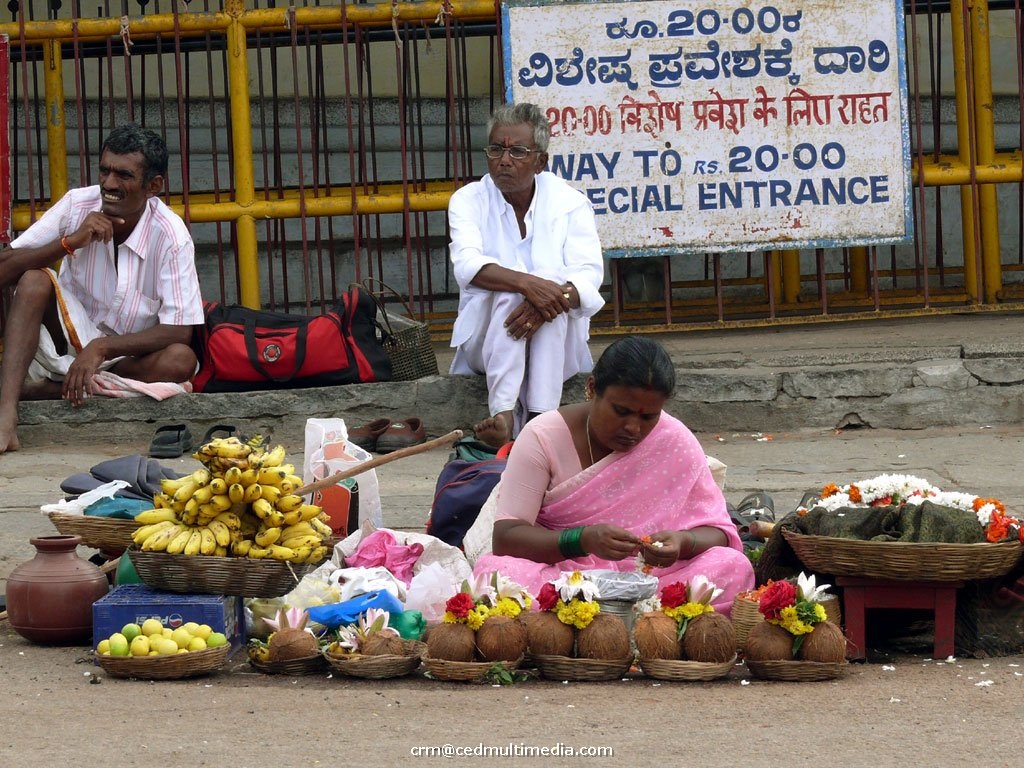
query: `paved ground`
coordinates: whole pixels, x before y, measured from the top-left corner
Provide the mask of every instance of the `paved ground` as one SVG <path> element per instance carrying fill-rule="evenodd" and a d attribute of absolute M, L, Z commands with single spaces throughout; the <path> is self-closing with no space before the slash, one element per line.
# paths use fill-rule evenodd
<path fill-rule="evenodd" d="M 6 765 L 49 766 L 71 763 L 88 768 L 126 762 L 211 764 L 229 761 L 232 766 L 441 764 L 440 758 L 413 757 L 413 749 L 445 745 L 527 748 L 556 747 L 563 756 L 510 757 L 507 765 L 745 766 L 784 763 L 796 766 L 1017 765 L 1012 737 L 1024 691 L 1024 658 L 931 660 L 927 639 L 890 642 L 873 649 L 870 664 L 855 664 L 839 681 L 796 684 L 752 681 L 743 666 L 716 683 L 659 683 L 639 677 L 608 683 L 564 683 L 533 680 L 506 687 L 441 683 L 420 677 L 378 682 L 325 678 L 273 678 L 251 672 L 243 662 L 213 677 L 190 681 L 150 683 L 111 679 L 85 661 L 85 649 L 35 647 L 14 634 L 0 623 L 0 662 L 5 696 L 0 697 L 0 744 Z M 778 509 L 789 509 L 808 488 L 895 471 L 923 476 L 937 485 L 997 496 L 1012 510 L 1024 510 L 1024 475 L 1018 468 L 1024 450 L 1024 425 L 967 424 L 958 427 L 911 431 L 879 430 L 700 433 L 706 451 L 728 464 L 726 497 L 736 500 L 755 488 L 770 492 Z M 112 445 L 100 436 L 67 431 L 55 424 L 48 440 L 0 458 L 0 580 L 33 552 L 28 537 L 53 532 L 39 505 L 57 500 L 59 480 L 109 457 L 145 450 L 152 427 L 141 424 L 135 440 Z M 385 465 L 378 471 L 387 526 L 419 530 L 425 519 L 435 479 L 447 452 L 437 451 Z M 810 331 L 727 336 L 723 344 L 766 348 L 783 336 L 789 348 L 804 341 L 819 349 L 822 337 Z M 883 343 L 912 343 L 922 338 L 871 326 L 871 337 Z M 610 757 L 565 757 L 566 746 L 611 748 Z M 927 322 L 926 337 L 965 332 Z M 838 326 L 826 331 L 837 342 L 855 329 Z M 1004 317 L 984 332 L 1012 332 Z M 287 444 L 290 460 L 301 460 L 301 445 Z M 185 469 L 194 465 L 191 458 L 167 462 Z M 471 766 L 487 758 L 465 757 Z"/>

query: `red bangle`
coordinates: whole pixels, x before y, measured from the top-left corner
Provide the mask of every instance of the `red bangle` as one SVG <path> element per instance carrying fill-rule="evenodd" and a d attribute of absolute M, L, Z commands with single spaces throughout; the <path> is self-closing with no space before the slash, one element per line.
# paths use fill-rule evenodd
<path fill-rule="evenodd" d="M 67 255 L 73 257 L 77 254 L 74 249 L 72 249 L 67 240 L 67 236 L 62 236 L 60 241 Z"/>

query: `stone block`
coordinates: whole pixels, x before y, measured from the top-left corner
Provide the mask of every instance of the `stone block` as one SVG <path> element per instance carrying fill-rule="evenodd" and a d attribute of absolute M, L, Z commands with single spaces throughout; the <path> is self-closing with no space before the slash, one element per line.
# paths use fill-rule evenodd
<path fill-rule="evenodd" d="M 1024 383 L 1024 360 L 1017 358 L 998 357 L 997 358 L 968 359 L 963 361 L 965 369 L 973 376 L 984 384 L 995 385 L 1019 384 Z"/>
<path fill-rule="evenodd" d="M 977 380 L 969 373 L 960 359 L 949 359 L 945 360 L 934 360 L 919 364 L 915 366 L 913 380 L 915 386 L 920 387 L 939 388 L 951 390 L 961 390 L 977 384 Z"/>
<path fill-rule="evenodd" d="M 779 375 L 771 370 L 754 367 L 747 367 L 740 369 L 677 369 L 677 382 L 675 399 L 684 402 L 764 402 L 773 400 L 779 392 Z"/>
<path fill-rule="evenodd" d="M 824 399 L 834 397 L 879 397 L 891 395 L 911 386 L 912 376 L 910 369 L 882 364 L 869 364 L 842 368 L 826 367 L 788 371 L 782 374 L 782 388 L 785 393 L 796 398 Z"/>

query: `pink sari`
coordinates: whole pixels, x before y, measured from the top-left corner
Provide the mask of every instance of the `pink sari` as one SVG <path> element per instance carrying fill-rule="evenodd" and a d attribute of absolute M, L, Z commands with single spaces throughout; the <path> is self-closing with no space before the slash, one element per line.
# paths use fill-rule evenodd
<path fill-rule="evenodd" d="M 614 453 L 547 491 L 535 524 L 551 530 L 606 523 L 618 525 L 641 537 L 661 531 L 709 526 L 721 529 L 728 539 L 727 546 L 712 547 L 695 558 L 652 571 L 662 586 L 704 575 L 725 591 L 714 604 L 716 609 L 728 616 L 735 595 L 754 586 L 753 570 L 727 512 L 724 497 L 712 478 L 703 449 L 689 430 L 675 418 L 664 412 L 654 430 L 629 453 Z M 514 557 L 490 555 L 481 556 L 474 565 L 474 573 L 500 572 L 536 594 L 545 582 L 556 579 L 562 571 L 605 569 L 630 572 L 637 566 L 634 558 L 614 562 L 591 555 L 549 564 Z"/>

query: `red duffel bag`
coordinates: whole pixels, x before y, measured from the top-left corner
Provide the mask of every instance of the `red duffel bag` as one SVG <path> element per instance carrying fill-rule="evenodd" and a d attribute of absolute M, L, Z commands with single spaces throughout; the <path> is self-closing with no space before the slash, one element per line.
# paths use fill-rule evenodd
<path fill-rule="evenodd" d="M 198 330 L 196 346 L 201 368 L 192 381 L 196 392 L 221 392 L 328 386 L 390 380 L 392 373 L 389 357 L 381 342 L 381 331 L 376 322 L 377 306 L 371 297 L 357 287 L 352 287 L 331 310 L 317 317 L 256 310 L 237 305 L 226 306 L 211 302 L 205 303 L 206 323 Z"/>

